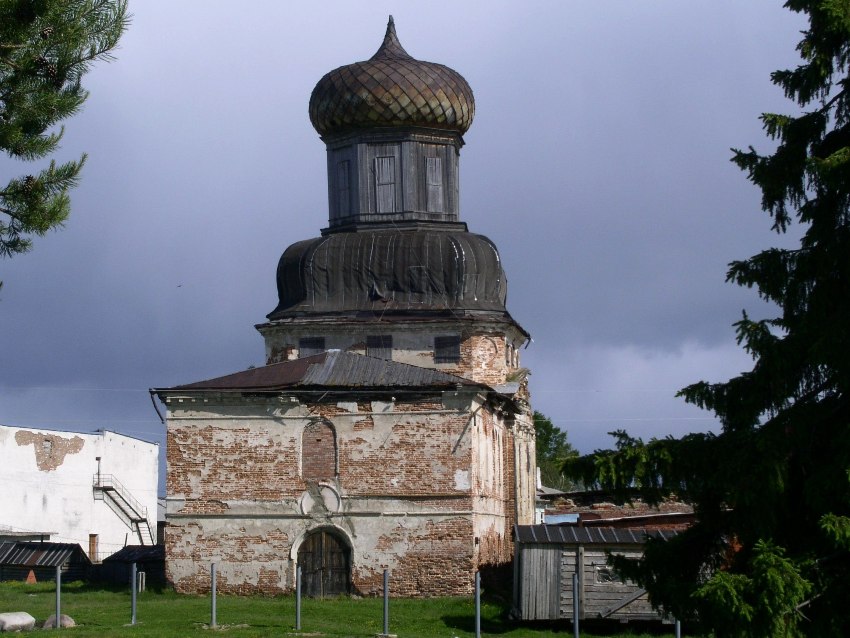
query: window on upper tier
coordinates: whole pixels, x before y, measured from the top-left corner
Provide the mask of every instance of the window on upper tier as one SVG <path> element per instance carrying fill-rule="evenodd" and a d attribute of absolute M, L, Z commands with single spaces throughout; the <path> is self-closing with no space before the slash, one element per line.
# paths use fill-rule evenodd
<path fill-rule="evenodd" d="M 344 217 L 350 215 L 350 163 L 347 159 L 337 164 L 337 209 L 339 217 Z"/>
<path fill-rule="evenodd" d="M 326 350 L 324 337 L 305 337 L 300 339 L 299 340 L 299 358 L 310 356 L 324 352 Z"/>
<path fill-rule="evenodd" d="M 368 335 L 366 342 L 366 352 L 367 356 L 390 360 L 392 359 L 392 335 Z"/>
<path fill-rule="evenodd" d="M 456 363 L 460 361 L 460 336 L 440 336 L 434 338 L 434 359 L 435 363 Z"/>
<path fill-rule="evenodd" d="M 376 213 L 389 213 L 396 212 L 395 205 L 395 188 L 396 184 L 395 167 L 395 158 L 390 156 L 388 157 L 375 157 Z"/>
<path fill-rule="evenodd" d="M 426 157 L 426 176 L 427 194 L 426 211 L 438 213 L 443 212 L 443 178 L 441 157 Z"/>

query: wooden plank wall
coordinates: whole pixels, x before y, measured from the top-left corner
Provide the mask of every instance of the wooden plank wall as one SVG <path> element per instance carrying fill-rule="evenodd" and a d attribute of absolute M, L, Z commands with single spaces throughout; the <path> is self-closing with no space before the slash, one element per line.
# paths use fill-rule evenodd
<path fill-rule="evenodd" d="M 546 620 L 559 618 L 559 591 L 561 580 L 560 570 L 562 549 L 555 545 L 524 545 L 518 553 L 519 561 L 518 569 L 519 609 L 521 618 L 525 620 Z"/>
<path fill-rule="evenodd" d="M 572 577 L 576 570 L 576 566 L 580 564 L 579 578 L 580 620 L 600 618 L 607 610 L 632 597 L 640 590 L 635 583 L 625 583 L 616 578 L 610 581 L 611 569 L 607 564 L 606 550 L 634 558 L 642 556 L 642 551 L 633 547 L 615 547 L 577 546 L 567 547 L 561 546 L 560 567 L 560 618 L 573 619 L 573 594 Z M 616 620 L 657 620 L 661 617 L 651 608 L 646 593 L 605 617 Z"/>

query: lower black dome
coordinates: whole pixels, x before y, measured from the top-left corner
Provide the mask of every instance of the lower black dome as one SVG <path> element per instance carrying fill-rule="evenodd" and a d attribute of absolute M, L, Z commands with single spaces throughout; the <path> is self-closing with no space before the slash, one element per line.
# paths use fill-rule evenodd
<path fill-rule="evenodd" d="M 439 311 L 480 310 L 505 312 L 507 282 L 497 249 L 487 237 L 459 230 L 394 230 L 388 229 L 336 233 L 295 243 L 284 252 L 277 268 L 278 307 L 267 316 L 270 320 L 302 314 L 372 311 Z"/>

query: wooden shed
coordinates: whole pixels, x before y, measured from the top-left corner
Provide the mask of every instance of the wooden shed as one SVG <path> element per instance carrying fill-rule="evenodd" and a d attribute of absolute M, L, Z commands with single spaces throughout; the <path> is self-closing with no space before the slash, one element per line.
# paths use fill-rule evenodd
<path fill-rule="evenodd" d="M 578 574 L 579 620 L 591 619 L 634 620 L 663 620 L 649 604 L 646 592 L 635 584 L 621 579 L 607 563 L 608 553 L 637 558 L 641 556 L 646 537 L 670 538 L 676 533 L 669 530 L 634 529 L 548 525 L 515 526 L 514 612 L 521 620 L 552 620 L 573 618 L 573 574 Z"/>
<path fill-rule="evenodd" d="M 100 578 L 107 582 L 121 585 L 125 585 L 130 582 L 131 566 L 135 563 L 137 567 L 137 573 L 144 573 L 143 582 L 148 586 L 161 586 L 166 583 L 165 568 L 165 547 L 161 545 L 147 546 L 134 545 L 125 547 L 103 560 L 100 569 Z"/>
<path fill-rule="evenodd" d="M 63 581 L 86 580 L 92 564 L 79 544 L 46 542 L 0 542 L 0 580 L 25 580 L 31 571 L 38 581 L 46 581 L 55 580 L 56 567 L 61 567 Z"/>

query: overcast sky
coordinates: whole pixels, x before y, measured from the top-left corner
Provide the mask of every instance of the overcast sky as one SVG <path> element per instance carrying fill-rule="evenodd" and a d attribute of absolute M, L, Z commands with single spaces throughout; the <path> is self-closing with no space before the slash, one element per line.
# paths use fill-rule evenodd
<path fill-rule="evenodd" d="M 410 2 L 310 3 L 148 0 L 131 3 L 133 21 L 112 63 L 97 65 L 84 81 L 91 94 L 83 112 L 68 121 L 59 160 L 90 153 L 81 184 L 73 193 L 73 213 L 65 228 L 36 240 L 33 252 L 0 262 L 0 424 L 86 431 L 105 428 L 164 443 L 163 430 L 146 390 L 200 380 L 264 363 L 263 341 L 254 328 L 276 305 L 275 268 L 285 247 L 327 226 L 325 148 L 307 117 L 309 94 L 322 75 L 335 67 L 371 57 L 380 44 L 391 12 L 402 44 L 413 57 L 445 64 L 461 72 L 475 92 L 476 116 L 461 154 L 461 219 L 498 245 L 509 280 L 508 310 L 534 337 L 522 360 L 532 371 L 533 407 L 550 416 L 582 452 L 610 445 L 606 432 L 620 427 L 645 438 L 713 428 L 713 417 L 673 397 L 678 388 L 701 379 L 719 381 L 749 368 L 750 360 L 736 345 L 732 325 L 745 307 L 758 317 L 768 312 L 753 293 L 723 282 L 728 262 L 793 239 L 772 234 L 757 191 L 730 161 L 730 146 L 770 150 L 757 117 L 762 111 L 789 111 L 793 106 L 769 80 L 770 71 L 799 63 L 794 47 L 805 22 L 775 0 L 467 2 L 436 9 Z M 1 159 L 0 181 L 33 171 L 24 164 Z"/>

